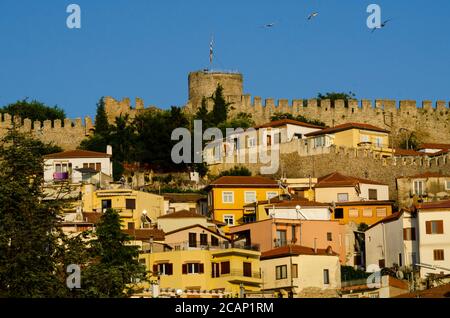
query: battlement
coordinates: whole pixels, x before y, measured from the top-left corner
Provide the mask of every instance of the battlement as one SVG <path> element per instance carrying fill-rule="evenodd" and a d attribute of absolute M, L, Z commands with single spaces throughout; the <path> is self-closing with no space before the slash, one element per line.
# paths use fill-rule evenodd
<path fill-rule="evenodd" d="M 105 110 L 107 114 L 108 120 L 110 123 L 114 123 L 116 117 L 122 116 L 128 114 L 130 118 L 134 118 L 137 114 L 148 109 L 153 108 L 157 107 L 152 105 L 145 107 L 144 100 L 138 97 L 135 98 L 134 108 L 131 104 L 130 98 L 126 97 L 121 100 L 117 100 L 112 97 L 108 96 L 104 98 Z"/>

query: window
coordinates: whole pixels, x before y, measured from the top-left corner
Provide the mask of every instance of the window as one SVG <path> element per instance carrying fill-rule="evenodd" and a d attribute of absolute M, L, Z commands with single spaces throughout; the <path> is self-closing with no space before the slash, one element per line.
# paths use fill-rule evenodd
<path fill-rule="evenodd" d="M 369 136 L 367 135 L 361 135 L 360 138 L 361 142 L 369 142 Z"/>
<path fill-rule="evenodd" d="M 373 212 L 372 208 L 364 208 L 363 211 L 363 217 L 373 217 Z"/>
<path fill-rule="evenodd" d="M 97 171 L 101 171 L 101 163 L 96 163 L 95 170 Z"/>
<path fill-rule="evenodd" d="M 444 250 L 440 249 L 433 251 L 434 255 L 434 260 L 437 261 L 444 261 Z"/>
<path fill-rule="evenodd" d="M 325 137 L 323 136 L 319 136 L 321 137 L 314 138 L 314 146 L 315 148 L 324 147 L 325 145 Z"/>
<path fill-rule="evenodd" d="M 203 274 L 204 272 L 204 264 L 198 263 L 188 263 L 182 265 L 182 273 L 185 274 Z"/>
<path fill-rule="evenodd" d="M 234 192 L 223 192 L 222 195 L 222 202 L 225 203 L 230 204 L 234 203 Z"/>
<path fill-rule="evenodd" d="M 219 246 L 219 239 L 217 237 L 213 236 L 211 236 L 211 245 L 214 246 Z"/>
<path fill-rule="evenodd" d="M 407 228 L 403 229 L 403 239 L 406 241 L 415 241 L 416 239 L 416 235 L 415 228 Z"/>
<path fill-rule="evenodd" d="M 212 263 L 212 278 L 220 277 L 220 264 L 218 263 Z"/>
<path fill-rule="evenodd" d="M 230 274 L 230 262 L 228 261 L 224 262 L 221 262 L 220 266 L 221 268 L 221 273 L 222 275 L 229 274 Z"/>
<path fill-rule="evenodd" d="M 450 180 L 447 180 L 445 183 L 445 188 L 446 190 L 450 190 Z"/>
<path fill-rule="evenodd" d="M 271 146 L 272 144 L 272 136 L 271 135 L 267 135 L 267 146 Z"/>
<path fill-rule="evenodd" d="M 375 143 L 376 147 L 377 147 L 381 148 L 383 145 L 383 138 L 381 137 L 376 137 L 375 139 Z"/>
<path fill-rule="evenodd" d="M 278 193 L 276 192 L 266 192 L 266 199 L 269 200 L 278 196 Z"/>
<path fill-rule="evenodd" d="M 352 218 L 358 218 L 359 216 L 359 210 L 354 208 L 350 208 L 352 209 L 349 209 L 349 217 Z"/>
<path fill-rule="evenodd" d="M 90 169 L 95 170 L 95 168 L 96 164 L 94 163 L 89 163 L 89 167 Z"/>
<path fill-rule="evenodd" d="M 252 277 L 252 266 L 251 266 L 252 264 L 248 262 L 244 262 L 243 265 L 243 276 L 246 277 Z"/>
<path fill-rule="evenodd" d="M 250 137 L 252 138 L 248 138 L 248 148 L 252 148 L 256 147 L 256 138 L 254 137 Z"/>
<path fill-rule="evenodd" d="M 130 230 L 134 230 L 135 228 L 135 223 L 133 222 L 129 222 L 128 225 L 128 229 Z"/>
<path fill-rule="evenodd" d="M 156 273 L 156 271 L 159 275 L 170 276 L 168 275 L 173 275 L 173 264 L 169 263 L 164 263 L 160 264 L 157 264 L 153 265 L 153 272 Z"/>
<path fill-rule="evenodd" d="M 338 203 L 339 202 L 345 202 L 349 201 L 349 197 L 348 193 L 339 193 L 337 196 Z"/>
<path fill-rule="evenodd" d="M 234 224 L 234 216 L 232 215 L 224 215 L 224 223 L 225 223 L 229 226 L 233 226 Z"/>
<path fill-rule="evenodd" d="M 295 242 L 296 242 L 296 225 L 292 225 L 291 227 L 292 233 L 292 241 Z"/>
<path fill-rule="evenodd" d="M 332 240 L 332 234 L 333 233 L 329 232 L 327 234 L 327 241 L 331 242 Z"/>
<path fill-rule="evenodd" d="M 402 257 L 402 253 L 399 253 L 398 261 L 399 260 L 398 264 L 401 268 L 403 266 Z"/>
<path fill-rule="evenodd" d="M 385 265 L 385 261 L 386 260 L 382 259 L 380 260 L 379 261 L 379 267 L 381 268 L 385 268 L 386 266 Z"/>
<path fill-rule="evenodd" d="M 344 209 L 342 208 L 336 208 L 334 214 L 335 214 L 334 218 L 337 219 L 343 219 L 344 215 Z"/>
<path fill-rule="evenodd" d="M 245 203 L 253 203 L 257 201 L 256 198 L 256 192 L 254 191 L 245 191 Z"/>
<path fill-rule="evenodd" d="M 126 199 L 126 209 L 129 210 L 135 210 L 136 208 L 136 200 L 134 199 Z"/>
<path fill-rule="evenodd" d="M 286 279 L 287 277 L 287 265 L 284 265 L 280 266 L 276 266 L 276 280 Z"/>
<path fill-rule="evenodd" d="M 419 195 L 424 195 L 425 193 L 425 181 L 421 180 L 415 180 L 414 183 L 414 194 Z"/>
<path fill-rule="evenodd" d="M 292 264 L 292 270 L 291 268 L 292 278 L 298 278 L 298 265 L 296 264 Z"/>
<path fill-rule="evenodd" d="M 243 223 L 248 224 L 248 223 L 252 223 L 256 222 L 256 214 L 254 215 L 247 215 L 243 217 Z"/>
<path fill-rule="evenodd" d="M 195 233 L 189 233 L 189 247 L 197 247 L 197 234 Z"/>
<path fill-rule="evenodd" d="M 329 271 L 328 269 L 324 269 L 323 272 L 324 283 L 325 285 L 329 285 L 330 281 L 329 278 Z"/>
<path fill-rule="evenodd" d="M 386 217 L 387 215 L 387 209 L 385 208 L 377 208 L 376 211 L 376 216 L 379 217 Z"/>
<path fill-rule="evenodd" d="M 369 298 L 379 298 L 380 296 L 379 297 L 379 292 L 375 292 L 373 293 L 369 293 Z"/>
<path fill-rule="evenodd" d="M 276 246 L 279 247 L 286 246 L 287 244 L 287 238 L 286 231 L 284 230 L 277 230 L 276 234 L 277 236 L 277 242 Z"/>
<path fill-rule="evenodd" d="M 443 221 L 441 220 L 439 221 L 427 221 L 426 224 L 426 234 L 444 234 L 443 227 Z"/>
<path fill-rule="evenodd" d="M 377 191 L 377 189 L 369 189 L 368 192 L 369 196 L 369 200 L 378 200 Z"/>
<path fill-rule="evenodd" d="M 111 209 L 112 207 L 112 200 L 108 199 L 110 200 L 102 200 L 102 210 L 104 213 L 107 209 Z"/>
<path fill-rule="evenodd" d="M 204 246 L 208 245 L 208 241 L 207 240 L 208 238 L 207 234 L 200 234 L 200 245 L 203 246 Z"/>

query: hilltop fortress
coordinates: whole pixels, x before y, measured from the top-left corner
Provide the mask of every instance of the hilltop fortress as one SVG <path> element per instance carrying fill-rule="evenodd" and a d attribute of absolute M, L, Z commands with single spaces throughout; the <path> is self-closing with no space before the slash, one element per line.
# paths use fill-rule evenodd
<path fill-rule="evenodd" d="M 347 102 L 340 100 L 333 102 L 326 100 L 294 100 L 290 102 L 285 99 L 275 100 L 268 97 L 263 103 L 261 97 L 252 97 L 244 93 L 242 74 L 231 72 L 217 72 L 204 70 L 190 73 L 188 80 L 189 97 L 183 110 L 188 114 L 193 114 L 200 105 L 203 97 L 210 97 L 219 83 L 223 86 L 226 100 L 232 104 L 231 115 L 243 112 L 251 114 L 256 124 L 262 124 L 268 122 L 274 113 L 288 113 L 322 121 L 329 126 L 333 126 L 347 122 L 358 122 L 371 124 L 391 131 L 391 135 L 394 143 L 405 129 L 418 133 L 424 141 L 439 143 L 447 142 L 450 138 L 450 120 L 449 103 L 444 101 L 437 101 L 434 108 L 432 101 L 423 101 L 419 107 L 416 101 L 407 100 L 399 101 L 379 99 L 374 102 L 367 100 L 358 101 L 352 100 Z M 0 119 L 0 136 L 14 124 L 20 125 L 22 131 L 26 131 L 45 142 L 53 142 L 66 150 L 77 148 L 82 140 L 93 132 L 93 120 L 89 117 L 85 117 L 84 123 L 80 117 L 74 120 L 68 119 L 62 122 L 58 120 L 32 123 L 29 119 L 13 118 L 5 113 Z M 105 97 L 105 106 L 109 121 L 113 123 L 116 116 L 128 114 L 132 118 L 138 114 L 150 110 L 158 110 L 155 106 L 145 107 L 142 99 L 136 98 L 134 108 L 128 98 L 117 100 L 111 97 Z M 211 100 L 208 106 L 212 107 Z"/>

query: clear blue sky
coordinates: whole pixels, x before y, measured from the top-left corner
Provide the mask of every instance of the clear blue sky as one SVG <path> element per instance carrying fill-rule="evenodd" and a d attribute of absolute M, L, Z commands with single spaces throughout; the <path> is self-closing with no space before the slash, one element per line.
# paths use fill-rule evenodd
<path fill-rule="evenodd" d="M 216 68 L 237 69 L 245 75 L 245 93 L 266 98 L 312 98 L 319 92 L 352 90 L 361 98 L 375 99 L 380 98 L 427 100 L 450 100 L 450 0 L 397 0 L 393 1 L 369 0 L 310 0 L 306 1 L 242 0 L 213 1 L 201 0 L 117 0 L 111 1 L 89 0 L 28 0 L 0 0 L 0 106 L 27 97 L 63 107 L 70 118 L 95 114 L 95 105 L 100 96 L 107 95 L 117 98 L 138 96 L 144 98 L 146 106 L 150 104 L 165 108 L 174 105 L 183 105 L 187 99 L 187 76 L 189 71 L 201 69 L 208 66 L 210 35 L 214 33 L 216 40 Z M 372 34 L 366 25 L 366 8 L 371 2 L 381 5 L 383 19 L 393 19 L 385 28 Z M 82 27 L 79 31 L 66 28 L 66 7 L 71 3 L 80 4 L 82 11 Z M 312 11 L 318 11 L 320 15 L 308 24 L 305 17 Z M 264 29 L 259 26 L 271 22 L 278 22 L 274 29 Z"/>

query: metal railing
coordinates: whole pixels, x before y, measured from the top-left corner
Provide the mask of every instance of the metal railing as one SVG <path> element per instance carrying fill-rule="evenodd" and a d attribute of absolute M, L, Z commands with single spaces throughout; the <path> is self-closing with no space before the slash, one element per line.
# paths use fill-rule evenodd
<path fill-rule="evenodd" d="M 229 273 L 225 274 L 218 274 L 213 278 L 227 277 L 234 276 L 241 277 L 245 277 L 259 279 L 261 278 L 261 273 L 258 271 L 253 271 L 245 274 L 243 270 L 232 269 Z"/>
<path fill-rule="evenodd" d="M 255 251 L 259 251 L 260 249 L 259 245 L 247 245 L 240 243 L 222 242 L 218 242 L 216 245 L 211 242 L 197 241 L 185 241 L 178 243 L 169 243 L 168 245 L 173 248 L 173 250 L 177 251 L 196 250 L 213 250 L 234 249 L 232 248 L 241 249 Z"/>

